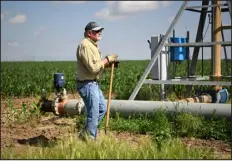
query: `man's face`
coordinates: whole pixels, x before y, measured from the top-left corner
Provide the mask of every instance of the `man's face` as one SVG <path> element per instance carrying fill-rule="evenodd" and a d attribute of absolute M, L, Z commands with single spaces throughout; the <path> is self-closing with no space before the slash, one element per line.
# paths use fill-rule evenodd
<path fill-rule="evenodd" d="M 91 39 L 96 42 L 100 40 L 101 40 L 101 34 L 102 30 L 96 31 L 90 30 L 92 31 L 88 31 L 88 37 Z"/>

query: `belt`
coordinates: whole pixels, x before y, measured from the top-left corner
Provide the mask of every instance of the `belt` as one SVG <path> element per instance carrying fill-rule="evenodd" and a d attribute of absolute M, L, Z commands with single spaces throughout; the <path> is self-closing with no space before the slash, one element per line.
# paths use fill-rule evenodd
<path fill-rule="evenodd" d="M 97 82 L 97 79 L 93 79 L 95 80 L 78 80 L 76 81 L 80 83 L 89 82 L 93 82 L 93 81 Z"/>

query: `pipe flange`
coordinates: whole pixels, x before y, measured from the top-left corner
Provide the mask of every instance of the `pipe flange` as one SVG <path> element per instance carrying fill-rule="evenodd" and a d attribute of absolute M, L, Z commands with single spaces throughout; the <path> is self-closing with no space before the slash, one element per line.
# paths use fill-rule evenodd
<path fill-rule="evenodd" d="M 60 115 L 58 111 L 58 106 L 57 108 L 58 104 L 56 101 L 53 101 L 52 105 L 53 109 L 53 113 L 55 116 L 59 116 Z"/>

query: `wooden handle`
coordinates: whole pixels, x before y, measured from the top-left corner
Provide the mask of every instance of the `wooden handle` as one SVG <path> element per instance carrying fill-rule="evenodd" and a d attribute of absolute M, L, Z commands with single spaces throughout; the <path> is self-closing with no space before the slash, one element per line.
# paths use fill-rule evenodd
<path fill-rule="evenodd" d="M 109 92 L 107 106 L 106 122 L 105 127 L 105 133 L 106 135 L 107 131 L 109 120 L 110 106 L 111 97 L 112 89 L 113 76 L 114 68 L 114 64 L 113 62 L 111 68 L 110 83 Z"/>

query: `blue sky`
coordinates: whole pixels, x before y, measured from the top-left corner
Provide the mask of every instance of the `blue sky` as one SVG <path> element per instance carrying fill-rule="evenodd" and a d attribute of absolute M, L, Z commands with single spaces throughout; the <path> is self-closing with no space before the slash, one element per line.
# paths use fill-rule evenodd
<path fill-rule="evenodd" d="M 109 54 L 115 53 L 119 55 L 119 60 L 139 60 L 150 59 L 151 53 L 147 41 L 153 35 L 165 34 L 172 20 L 183 2 L 181 1 L 145 1 L 141 2 L 137 1 L 119 1 L 117 2 L 111 1 L 33 1 L 1 1 L 1 61 L 20 61 L 25 60 L 46 61 L 63 61 L 67 60 L 76 61 L 76 50 L 78 43 L 82 40 L 85 25 L 90 21 L 95 21 L 105 28 L 102 34 L 102 39 L 99 44 L 103 57 Z M 176 36 L 185 37 L 188 29 L 190 32 L 190 42 L 195 41 L 196 33 L 200 14 L 195 12 L 185 11 L 175 28 L 176 32 Z M 231 24 L 231 19 L 228 13 L 222 13 L 222 18 L 223 24 Z M 231 41 L 231 30 L 225 32 L 226 41 Z M 204 58 L 209 58 L 211 50 L 204 48 Z M 210 41 L 210 25 L 204 41 Z M 188 6 L 193 5 L 202 5 L 200 0 L 195 2 L 189 2 Z M 231 52 L 227 50 L 229 53 L 229 58 L 231 58 Z M 206 25 L 209 23 L 207 18 Z M 223 51 L 221 56 L 224 57 Z"/>

